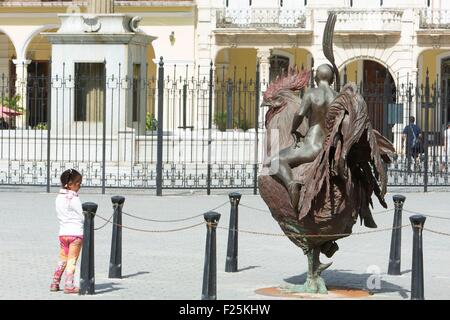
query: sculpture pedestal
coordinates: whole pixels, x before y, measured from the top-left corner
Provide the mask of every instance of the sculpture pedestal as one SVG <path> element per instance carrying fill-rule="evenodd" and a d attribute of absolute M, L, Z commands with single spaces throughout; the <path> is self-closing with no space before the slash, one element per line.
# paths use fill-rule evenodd
<path fill-rule="evenodd" d="M 315 294 L 303 293 L 291 292 L 287 290 L 280 287 L 269 287 L 255 290 L 255 293 L 266 296 L 278 297 L 282 298 L 307 299 L 363 299 L 370 298 L 371 294 L 367 291 L 360 289 L 353 288 L 335 287 L 328 287 L 328 294 Z"/>

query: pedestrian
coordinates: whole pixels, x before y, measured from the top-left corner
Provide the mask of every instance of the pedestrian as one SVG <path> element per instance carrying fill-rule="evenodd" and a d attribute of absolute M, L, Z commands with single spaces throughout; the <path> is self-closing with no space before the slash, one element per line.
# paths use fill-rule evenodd
<path fill-rule="evenodd" d="M 54 273 L 52 282 L 50 287 L 50 291 L 60 291 L 59 285 L 63 274 L 66 269 L 66 276 L 65 280 L 64 293 L 79 293 L 79 288 L 74 285 L 74 275 L 76 267 L 76 263 L 82 247 L 83 239 L 83 235 L 84 217 L 81 204 L 78 194 L 82 181 L 82 175 L 77 171 L 73 169 L 68 169 L 62 173 L 60 180 L 62 188 L 56 198 L 55 204 L 60 227 L 59 229 L 60 257 L 57 267 Z"/>
<path fill-rule="evenodd" d="M 424 152 L 423 147 L 423 141 L 422 132 L 420 128 L 415 124 L 415 117 L 411 116 L 409 119 L 409 124 L 404 128 L 402 136 L 402 150 L 405 146 L 405 140 L 406 142 L 406 147 L 405 154 L 407 161 L 408 166 L 408 170 L 410 170 L 411 159 L 412 160 L 416 161 L 417 157 Z"/>

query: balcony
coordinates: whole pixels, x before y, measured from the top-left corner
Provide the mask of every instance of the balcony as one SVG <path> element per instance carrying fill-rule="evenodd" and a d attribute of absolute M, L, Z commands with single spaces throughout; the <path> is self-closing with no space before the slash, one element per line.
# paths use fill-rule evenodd
<path fill-rule="evenodd" d="M 292 9 L 270 8 L 259 8 L 237 9 L 224 8 L 216 11 L 216 29 L 265 29 L 306 29 L 307 25 L 307 19 L 305 11 Z"/>
<path fill-rule="evenodd" d="M 450 10 L 438 10 L 424 9 L 426 10 L 421 10 L 419 15 L 420 17 L 419 28 L 428 30 L 433 29 L 448 29 L 450 32 Z"/>
<path fill-rule="evenodd" d="M 401 34 L 401 27 L 403 12 L 402 10 L 386 9 L 369 9 L 358 9 L 330 10 L 337 14 L 337 21 L 335 27 L 335 33 L 343 35 L 356 34 L 374 34 L 376 35 Z"/>

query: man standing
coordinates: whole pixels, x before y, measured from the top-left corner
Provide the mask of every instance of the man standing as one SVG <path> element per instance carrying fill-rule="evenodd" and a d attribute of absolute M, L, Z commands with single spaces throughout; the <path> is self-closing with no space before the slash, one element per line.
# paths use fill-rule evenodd
<path fill-rule="evenodd" d="M 412 159 L 416 160 L 417 156 L 423 153 L 423 137 L 421 129 L 415 124 L 415 117 L 411 116 L 409 119 L 409 124 L 404 128 L 402 136 L 402 151 L 405 145 L 405 139 L 406 141 L 406 149 L 405 155 L 407 160 L 408 170 L 409 172 Z"/>

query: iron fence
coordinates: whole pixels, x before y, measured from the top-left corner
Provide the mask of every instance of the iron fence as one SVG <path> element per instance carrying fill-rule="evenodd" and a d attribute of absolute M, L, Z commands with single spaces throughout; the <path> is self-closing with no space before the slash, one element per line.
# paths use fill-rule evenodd
<path fill-rule="evenodd" d="M 155 76 L 142 76 L 138 68 L 129 75 L 123 75 L 119 66 L 117 74 L 109 74 L 105 64 L 86 64 L 64 69 L 61 75 L 30 75 L 10 78 L 5 75 L 0 77 L 0 95 L 2 106 L 0 113 L 0 181 L 2 185 L 31 185 L 51 187 L 59 185 L 60 174 L 67 168 L 75 168 L 83 174 L 83 185 L 101 188 L 103 192 L 108 188 L 132 188 L 155 189 L 158 195 L 165 189 L 206 189 L 209 195 L 211 189 L 226 188 L 250 188 L 257 192 L 257 177 L 263 157 L 264 115 L 267 110 L 260 107 L 261 95 L 267 84 L 259 77 L 259 66 L 251 70 L 220 70 L 211 65 L 208 70 L 195 69 L 191 66 L 164 66 L 161 60 Z M 417 78 L 395 88 L 387 79 L 370 85 L 361 83 L 359 88 L 367 103 L 374 127 L 394 142 L 397 151 L 393 163 L 388 166 L 389 186 L 423 186 L 425 191 L 430 186 L 448 186 L 448 113 L 450 86 L 447 80 L 430 85 L 428 76 L 425 84 L 418 87 Z M 411 115 L 416 115 L 417 125 L 421 128 L 419 149 L 414 152 L 407 145 L 410 140 L 410 130 L 405 129 Z"/>

